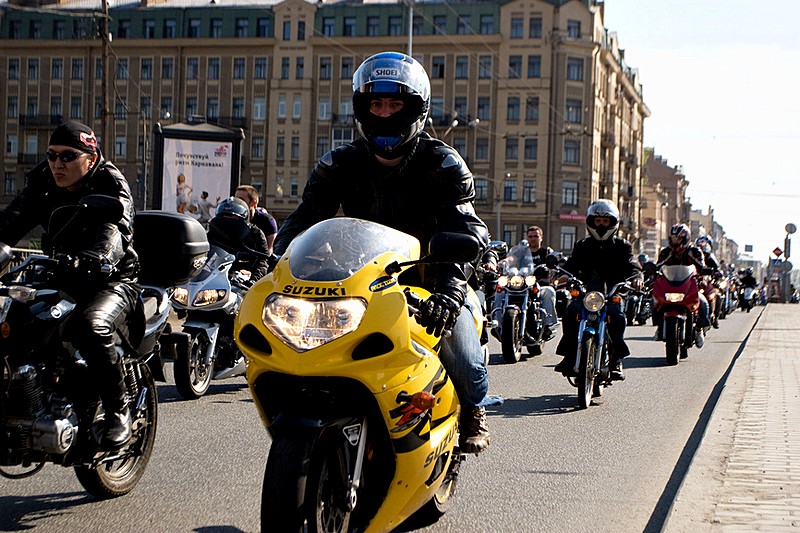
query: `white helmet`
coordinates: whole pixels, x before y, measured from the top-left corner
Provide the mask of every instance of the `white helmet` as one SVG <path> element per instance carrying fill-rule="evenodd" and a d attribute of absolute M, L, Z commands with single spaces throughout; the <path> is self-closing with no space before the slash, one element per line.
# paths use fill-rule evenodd
<path fill-rule="evenodd" d="M 617 231 L 619 223 L 619 211 L 615 204 L 610 200 L 606 199 L 600 199 L 593 202 L 587 210 L 586 225 L 591 236 L 598 240 L 606 240 L 613 236 Z M 596 217 L 604 217 L 610 219 L 610 225 L 598 227 L 595 223 Z"/>

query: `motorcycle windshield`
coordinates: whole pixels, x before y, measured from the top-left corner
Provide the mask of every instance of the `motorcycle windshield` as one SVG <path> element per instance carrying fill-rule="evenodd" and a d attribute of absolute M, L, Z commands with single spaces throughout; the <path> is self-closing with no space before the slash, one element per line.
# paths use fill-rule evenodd
<path fill-rule="evenodd" d="M 504 263 L 504 274 L 509 275 L 519 274 L 521 275 L 532 274 L 534 268 L 533 259 L 530 249 L 526 241 L 522 241 L 510 249 Z"/>
<path fill-rule="evenodd" d="M 344 217 L 339 217 L 319 222 L 296 237 L 287 250 L 292 274 L 296 279 L 312 281 L 338 281 L 346 279 L 379 256 L 387 252 L 395 252 L 410 260 L 419 259 L 420 242 L 412 236 L 374 222 Z"/>
<path fill-rule="evenodd" d="M 211 245 L 208 252 L 206 261 L 200 273 L 190 281 L 196 283 L 203 282 L 213 275 L 218 270 L 222 268 L 227 264 L 233 263 L 236 257 L 223 249 L 215 245 Z"/>
<path fill-rule="evenodd" d="M 671 282 L 683 282 L 691 276 L 697 273 L 694 265 L 666 265 L 661 268 L 662 273 L 667 280 Z"/>

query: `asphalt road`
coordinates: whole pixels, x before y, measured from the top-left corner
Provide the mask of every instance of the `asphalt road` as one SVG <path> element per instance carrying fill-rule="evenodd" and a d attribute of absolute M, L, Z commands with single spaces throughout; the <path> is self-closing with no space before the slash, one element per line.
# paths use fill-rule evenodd
<path fill-rule="evenodd" d="M 650 325 L 628 327 L 627 336 L 633 353 L 626 361 L 626 381 L 615 385 L 591 408 L 578 411 L 575 389 L 551 369 L 560 358 L 554 355 L 555 343 L 547 343 L 545 354 L 513 365 L 503 364 L 496 341 L 491 343 L 490 394 L 502 397 L 504 403 L 488 408 L 493 445 L 478 457 L 470 456 L 462 467 L 457 496 L 450 511 L 434 525 L 405 524 L 402 531 L 451 532 L 626 532 L 659 531 L 717 398 L 726 373 L 762 308 L 748 314 L 736 312 L 710 333 L 703 350 L 691 349 L 689 358 L 677 367 L 665 367 L 663 344 L 651 341 L 654 330 Z M 117 500 L 98 502 L 86 495 L 71 470 L 50 464 L 36 477 L 19 481 L 0 480 L 0 531 L 70 532 L 177 532 L 226 533 L 259 531 L 260 492 L 269 439 L 257 415 L 243 377 L 213 384 L 208 396 L 192 402 L 181 401 L 172 384 L 159 384 L 159 421 L 156 445 L 147 473 L 133 492 Z"/>

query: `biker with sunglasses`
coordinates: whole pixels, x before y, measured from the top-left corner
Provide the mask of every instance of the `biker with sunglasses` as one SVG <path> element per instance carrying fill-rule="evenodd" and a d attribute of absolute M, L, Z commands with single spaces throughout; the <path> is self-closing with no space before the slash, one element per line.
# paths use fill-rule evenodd
<path fill-rule="evenodd" d="M 107 449 L 121 448 L 131 437 L 131 418 L 127 404 L 122 363 L 116 352 L 114 335 L 117 331 L 124 337 L 133 337 L 142 332 L 127 331 L 128 318 L 142 309 L 137 307 L 139 291 L 136 281 L 138 258 L 132 247 L 134 209 L 131 192 L 127 180 L 113 164 L 103 158 L 94 132 L 86 125 L 76 122 L 68 122 L 57 126 L 51 135 L 46 159 L 26 173 L 26 185 L 0 214 L 0 242 L 13 246 L 38 225 L 48 231 L 52 213 L 61 207 L 79 205 L 85 195 L 98 194 L 116 198 L 123 204 L 123 211 L 118 220 L 97 222 L 89 221 L 65 235 L 61 232 L 42 236 L 43 249 L 48 255 L 63 254 L 71 258 L 59 282 L 59 287 L 74 299 L 78 306 L 69 324 L 70 340 L 86 361 L 106 414 L 102 445 Z"/>

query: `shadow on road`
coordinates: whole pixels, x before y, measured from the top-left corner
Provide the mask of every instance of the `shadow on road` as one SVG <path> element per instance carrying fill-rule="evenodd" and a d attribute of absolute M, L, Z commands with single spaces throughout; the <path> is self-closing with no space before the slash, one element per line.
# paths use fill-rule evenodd
<path fill-rule="evenodd" d="M 49 494 L 30 496 L 0 496 L 0 531 L 25 531 L 33 529 L 56 516 L 67 514 L 72 507 L 93 503 L 97 501 L 83 492 L 73 492 L 71 493 Z"/>
<path fill-rule="evenodd" d="M 215 394 L 219 396 L 232 393 L 237 393 L 247 388 L 247 383 L 238 381 L 236 382 L 225 382 L 221 384 L 212 384 L 204 397 L 213 397 Z M 158 403 L 167 403 L 179 401 L 193 401 L 191 400 L 184 400 L 180 395 L 174 385 L 164 384 L 157 385 L 158 393 Z"/>
<path fill-rule="evenodd" d="M 530 416 L 543 416 L 570 413 L 578 409 L 575 394 L 559 394 L 557 395 L 547 395 L 531 397 L 522 397 L 505 399 L 503 405 L 491 406 L 487 407 L 487 411 L 489 415 L 498 415 L 507 418 L 518 418 Z"/>

